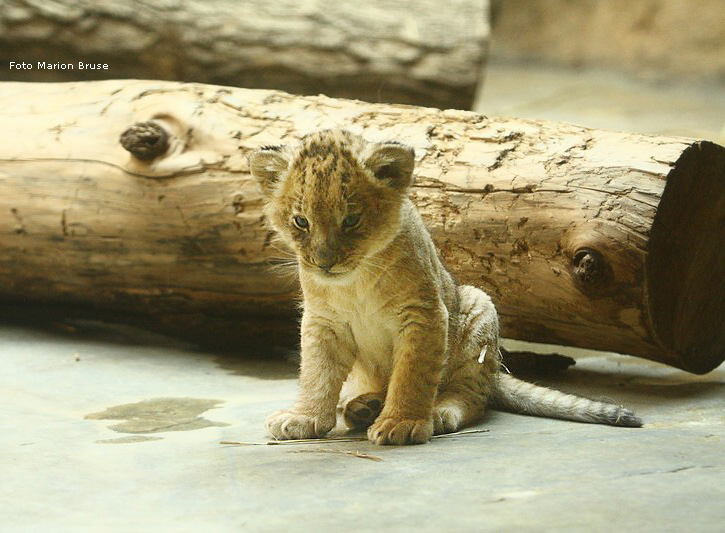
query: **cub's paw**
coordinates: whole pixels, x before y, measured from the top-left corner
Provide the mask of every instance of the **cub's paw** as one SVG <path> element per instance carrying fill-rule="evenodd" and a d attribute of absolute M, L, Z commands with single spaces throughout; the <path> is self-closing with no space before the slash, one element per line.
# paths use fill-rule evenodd
<path fill-rule="evenodd" d="M 265 428 L 270 436 L 278 440 L 317 438 L 323 437 L 327 433 L 334 427 L 335 423 L 334 417 L 330 420 L 325 420 L 289 410 L 275 411 L 266 417 L 265 424 Z"/>
<path fill-rule="evenodd" d="M 379 445 L 389 445 L 420 444 L 425 443 L 430 439 L 433 433 L 433 422 L 429 419 L 406 419 L 384 418 L 381 417 L 376 420 L 368 430 L 367 434 L 370 441 Z"/>
<path fill-rule="evenodd" d="M 343 415 L 346 425 L 352 429 L 361 429 L 366 428 L 371 425 L 380 413 L 383 405 L 383 396 L 379 393 L 366 393 L 355 398 L 346 403 L 343 410 Z"/>
<path fill-rule="evenodd" d="M 460 408 L 454 405 L 436 405 L 433 410 L 433 417 L 434 434 L 436 435 L 450 433 L 457 431 L 461 427 L 462 423 L 463 415 Z"/>

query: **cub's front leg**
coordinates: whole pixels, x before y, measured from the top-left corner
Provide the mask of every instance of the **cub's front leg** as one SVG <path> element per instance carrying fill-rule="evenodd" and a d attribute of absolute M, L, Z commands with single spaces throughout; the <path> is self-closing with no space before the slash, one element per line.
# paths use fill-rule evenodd
<path fill-rule="evenodd" d="M 322 437 L 334 427 L 336 422 L 336 409 L 343 381 L 351 369 L 354 359 L 354 346 L 351 334 L 342 327 L 328 320 L 305 313 L 302 320 L 301 335 L 301 354 L 300 387 L 298 398 L 291 409 L 273 412 L 266 418 L 265 427 L 270 435 L 279 440 L 313 438 Z"/>
<path fill-rule="evenodd" d="M 378 417 L 368 430 L 368 439 L 377 444 L 391 444 L 396 445 L 425 443 L 431 438 L 433 431 L 432 411 L 441 375 L 447 342 L 447 312 L 442 303 L 439 307 L 427 310 L 418 307 L 406 314 L 394 346 L 394 365 L 383 409 Z"/>

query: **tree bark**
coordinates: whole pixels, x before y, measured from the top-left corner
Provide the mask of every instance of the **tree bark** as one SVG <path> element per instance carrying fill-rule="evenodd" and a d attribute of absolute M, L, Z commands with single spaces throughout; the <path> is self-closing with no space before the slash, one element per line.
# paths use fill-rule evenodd
<path fill-rule="evenodd" d="M 98 310 L 133 313 L 152 324 L 182 324 L 208 332 L 205 325 L 218 317 L 227 327 L 249 317 L 292 322 L 298 290 L 293 272 L 279 265 L 286 259 L 263 222 L 261 193 L 249 175 L 247 156 L 261 145 L 293 142 L 307 132 L 340 125 L 373 140 L 397 139 L 413 146 L 417 155 L 417 181 L 411 192 L 448 267 L 459 281 L 480 286 L 491 294 L 501 314 L 503 336 L 538 342 L 563 344 L 637 355 L 702 374 L 719 365 L 725 356 L 725 225 L 725 149 L 713 143 L 593 130 L 571 125 L 500 118 L 491 119 L 472 113 L 288 95 L 280 92 L 149 81 L 112 81 L 65 84 L 1 84 L 0 97 L 6 103 L 0 136 L 0 293 L 2 300 L 94 306 Z M 217 336 L 241 333 L 214 329 Z"/>
<path fill-rule="evenodd" d="M 0 47 L 8 61 L 29 63 L 33 69 L 3 69 L 0 79 L 16 81 L 71 81 L 126 78 L 178 80 L 256 88 L 273 88 L 301 94 L 320 94 L 378 102 L 394 102 L 470 110 L 486 56 L 489 31 L 488 0 L 450 0 L 443 9 L 437 0 L 406 2 L 390 0 L 368 0 L 364 2 L 325 0 L 245 0 L 180 0 L 172 2 L 149 2 L 142 0 L 103 3 L 95 0 L 57 0 L 42 2 L 31 0 L 5 0 L 0 11 Z M 108 64 L 108 69 L 79 68 L 79 63 Z M 40 63 L 69 65 L 73 68 L 41 69 Z"/>

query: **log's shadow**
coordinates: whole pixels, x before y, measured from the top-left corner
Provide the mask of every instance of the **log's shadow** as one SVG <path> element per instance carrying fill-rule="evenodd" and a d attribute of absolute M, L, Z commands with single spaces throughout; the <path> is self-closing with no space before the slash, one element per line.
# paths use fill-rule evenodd
<path fill-rule="evenodd" d="M 210 359 L 222 369 L 236 375 L 268 380 L 297 378 L 299 363 L 298 334 L 281 333 L 272 337 L 263 329 L 240 334 L 236 344 L 216 343 L 212 331 L 208 339 L 196 342 L 154 331 L 119 320 L 112 314 L 101 314 L 96 318 L 89 318 L 87 309 L 82 309 L 79 314 L 70 309 L 64 308 L 61 313 L 58 308 L 43 309 L 36 306 L 5 306 L 6 313 L 0 319 L 0 324 L 18 328 L 38 337 L 50 337 L 83 343 L 96 343 L 113 345 L 118 347 L 149 348 L 149 358 L 173 357 L 180 361 L 190 358 Z"/>
<path fill-rule="evenodd" d="M 252 377 L 265 380 L 288 379 L 297 379 L 299 371 L 299 351 L 285 346 L 275 345 L 249 346 L 244 353 L 236 352 L 220 352 L 213 355 L 214 362 L 222 369 L 234 375 Z"/>
<path fill-rule="evenodd" d="M 644 372 L 636 366 L 632 366 L 625 371 L 614 372 L 605 370 L 574 368 L 562 373 L 544 375 L 538 378 L 530 376 L 524 378 L 539 384 L 597 400 L 602 400 L 620 404 L 625 403 L 644 405 L 679 405 L 710 397 L 722 399 L 725 392 L 725 371 L 717 370 L 708 376 L 695 376 L 682 371 L 672 371 L 667 368 L 667 375 L 658 375 L 653 372 Z"/>
<path fill-rule="evenodd" d="M 13 325 L 62 336 L 66 338 L 84 338 L 121 345 L 148 346 L 166 346 L 212 353 L 230 351 L 244 353 L 252 349 L 253 345 L 294 347 L 298 345 L 299 321 L 297 314 L 289 317 L 210 316 L 195 314 L 150 314 L 119 312 L 80 305 L 54 304 L 43 305 L 7 302 L 0 300 L 0 324 Z"/>
<path fill-rule="evenodd" d="M 195 343 L 173 336 L 151 330 L 124 320 L 125 315 L 112 313 L 107 311 L 96 311 L 83 307 L 52 305 L 45 306 L 0 302 L 3 313 L 0 319 L 0 323 L 35 331 L 41 334 L 48 334 L 68 339 L 80 339 L 126 346 L 160 346 L 185 350 L 194 349 Z"/>
<path fill-rule="evenodd" d="M 239 342 L 232 345 L 215 343 L 212 331 L 206 342 L 194 342 L 114 320 L 114 316 L 102 314 L 95 318 L 88 318 L 87 311 L 80 315 L 72 313 L 61 313 L 54 307 L 42 309 L 35 306 L 4 306 L 4 311 L 0 323 L 16 326 L 46 335 L 52 335 L 67 339 L 106 343 L 124 346 L 165 348 L 179 357 L 209 357 L 222 369 L 236 375 L 254 377 L 267 380 L 297 378 L 299 362 L 298 333 L 293 329 L 273 336 L 264 330 L 239 333 Z M 621 369 L 609 361 L 602 365 L 602 369 L 583 368 L 585 357 L 578 366 L 572 358 L 555 354 L 546 355 L 512 350 L 504 354 L 504 362 L 513 373 L 523 379 L 594 399 L 606 400 L 616 403 L 630 402 L 644 404 L 675 402 L 722 394 L 725 389 L 725 365 L 704 376 L 697 376 L 663 366 L 653 366 L 648 362 L 629 359 Z"/>

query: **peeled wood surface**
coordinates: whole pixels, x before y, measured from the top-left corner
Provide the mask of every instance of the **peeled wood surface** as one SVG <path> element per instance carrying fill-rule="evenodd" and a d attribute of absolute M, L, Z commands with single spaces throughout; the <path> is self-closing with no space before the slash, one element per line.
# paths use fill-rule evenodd
<path fill-rule="evenodd" d="M 488 290 L 500 310 L 504 336 L 538 342 L 566 344 L 638 355 L 697 372 L 707 372 L 723 360 L 725 341 L 724 259 L 725 149 L 712 143 L 592 130 L 570 125 L 485 117 L 474 113 L 293 96 L 280 92 L 149 81 L 113 81 L 66 84 L 2 84 L 0 98 L 9 104 L 2 113 L 4 127 L 0 132 L 0 294 L 5 300 L 91 305 L 98 309 L 150 314 L 149 323 L 174 323 L 174 316 L 220 318 L 233 325 L 238 317 L 293 317 L 297 288 L 293 278 L 270 267 L 281 256 L 262 220 L 260 192 L 248 173 L 247 154 L 263 145 L 290 142 L 310 131 L 338 125 L 362 133 L 371 140 L 397 139 L 416 147 L 418 181 L 411 192 L 449 268 L 459 280 Z M 169 133 L 169 149 L 163 156 L 144 163 L 121 148 L 119 137 L 131 124 L 153 120 Z"/>
<path fill-rule="evenodd" d="M 450 0 L 443 5 L 436 0 L 401 2 L 397 0 L 242 0 L 178 0 L 173 2 L 72 0 L 35 1 L 31 0 L 4 0 L 0 9 L 0 48 L 6 61 L 31 62 L 34 70 L 1 70 L 0 79 L 16 81 L 69 81 L 126 78 L 149 78 L 220 84 L 252 88 L 273 88 L 301 94 L 320 94 L 378 102 L 393 102 L 470 109 L 486 58 L 489 32 L 488 0 Z M 52 63 L 108 63 L 108 70 L 38 70 L 37 61 Z"/>

